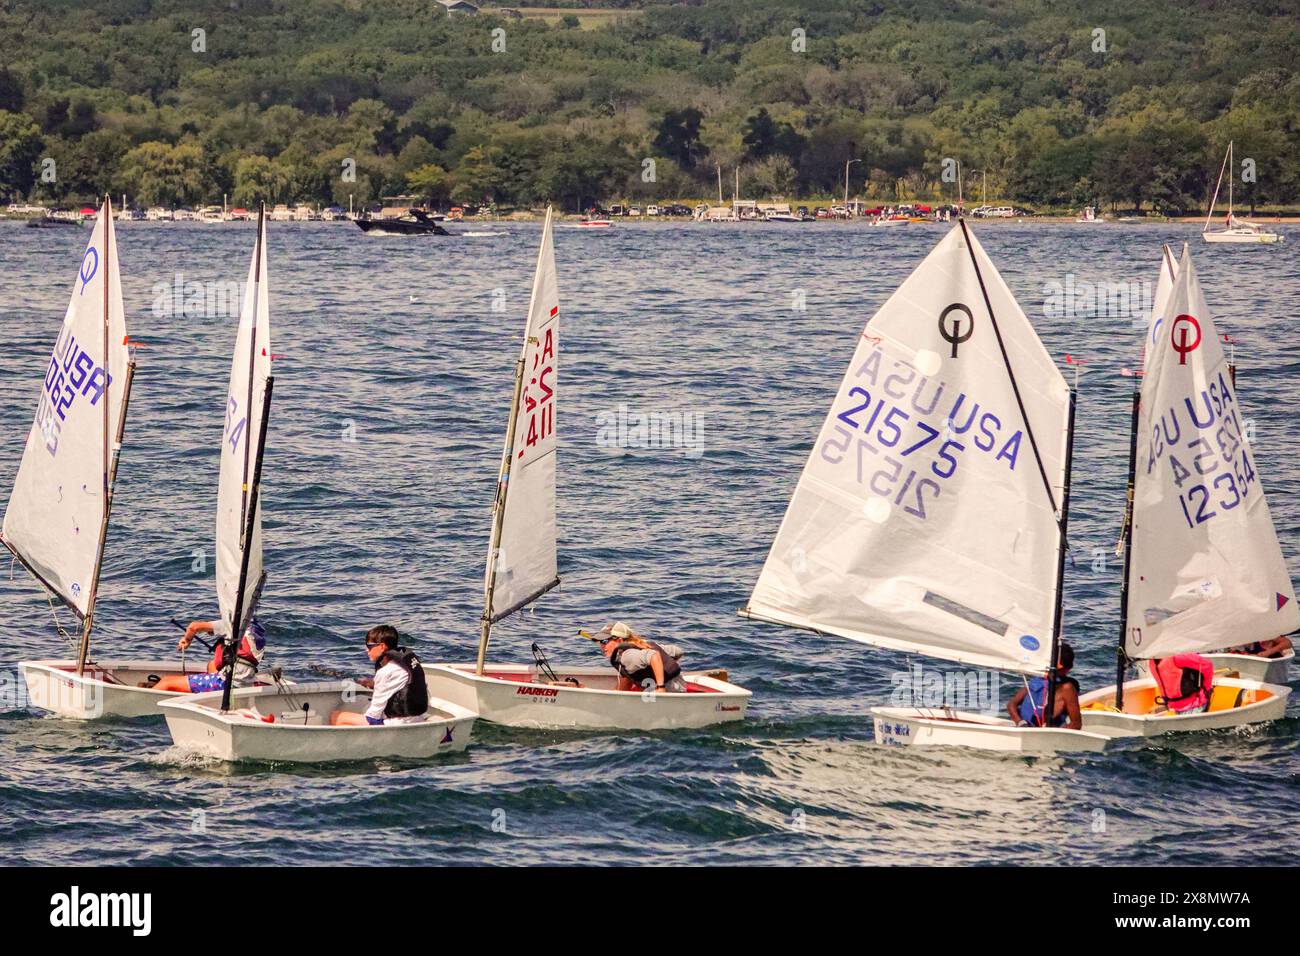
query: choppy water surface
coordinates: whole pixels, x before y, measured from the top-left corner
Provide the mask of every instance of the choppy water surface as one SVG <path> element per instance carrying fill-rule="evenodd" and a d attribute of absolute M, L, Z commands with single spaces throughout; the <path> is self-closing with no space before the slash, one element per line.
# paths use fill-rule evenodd
<path fill-rule="evenodd" d="M 622 736 L 523 732 L 481 725 L 468 752 L 442 761 L 301 768 L 205 766 L 173 752 L 162 720 L 77 726 L 13 705 L 17 660 L 62 652 L 45 600 L 19 568 L 0 582 L 0 665 L 9 698 L 0 711 L 0 859 L 6 862 L 320 863 L 401 860 L 424 862 L 957 863 L 1286 863 L 1300 845 L 1285 809 L 1294 803 L 1300 710 L 1268 728 L 1124 745 L 1108 755 L 1031 759 L 954 751 L 897 751 L 872 744 L 868 706 L 887 701 L 904 657 L 737 619 L 862 325 L 943 233 L 938 225 L 885 230 L 821 223 L 796 226 L 651 225 L 555 232 L 563 314 L 560 500 L 562 589 L 496 630 L 495 658 L 524 659 L 535 638 L 558 660 L 593 662 L 594 651 L 573 633 L 617 617 L 686 646 L 690 665 L 722 665 L 755 694 L 747 722 L 711 730 Z M 367 238 L 349 224 L 271 224 L 270 267 L 276 390 L 266 470 L 267 619 L 275 657 L 290 672 L 311 662 L 362 672 L 358 636 L 375 622 L 397 622 L 429 661 L 473 656 L 491 499 L 539 232 L 538 225 L 467 226 L 475 235 L 441 241 Z M 117 229 L 130 330 L 142 347 L 99 606 L 98 653 L 162 655 L 177 637 L 168 617 L 213 616 L 212 543 L 217 457 L 235 317 L 172 317 L 155 310 L 159 284 L 242 281 L 252 248 L 253 227 L 134 223 Z M 1195 238 L 1196 226 L 976 225 L 976 231 L 1054 354 L 1086 357 L 1078 424 L 1065 614 L 1084 688 L 1111 682 L 1119 576 L 1112 554 L 1121 514 L 1131 381 L 1117 373 L 1133 360 L 1139 334 L 1127 317 L 1045 317 L 1049 282 L 1154 282 L 1160 242 Z M 1213 310 L 1237 340 L 1242 402 L 1256 426 L 1256 455 L 1293 574 L 1300 569 L 1300 464 L 1297 460 L 1297 233 L 1282 248 L 1192 247 Z M 0 223 L 0 489 L 8 494 L 87 233 Z M 615 449 L 599 440 L 623 404 L 629 413 L 690 412 L 702 426 L 693 449 Z M 190 833 L 200 809 L 208 832 Z"/>

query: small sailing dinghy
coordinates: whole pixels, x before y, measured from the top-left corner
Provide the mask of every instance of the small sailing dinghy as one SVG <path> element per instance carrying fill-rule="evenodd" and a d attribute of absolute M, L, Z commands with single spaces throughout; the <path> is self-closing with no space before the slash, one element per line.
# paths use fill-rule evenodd
<path fill-rule="evenodd" d="M 487 664 L 486 657 L 492 625 L 534 602 L 559 583 L 556 538 L 557 362 L 559 342 L 559 305 L 551 216 L 548 208 L 542 236 L 522 351 L 516 364 L 513 397 L 495 499 L 477 663 L 425 665 L 431 693 L 479 713 L 484 720 L 516 727 L 646 730 L 705 726 L 744 718 L 751 692 L 709 673 L 684 673 L 686 693 L 617 691 L 617 672 L 611 667 L 549 667 L 538 654 L 535 664 Z"/>
<path fill-rule="evenodd" d="M 1293 650 L 1274 658 L 1223 650 L 1205 654 L 1216 670 L 1225 676 L 1241 678 L 1272 684 L 1285 684 L 1288 678 L 1290 665 L 1295 655 Z M 1162 259 L 1142 353 L 1144 367 L 1157 346 L 1157 338 L 1164 328 L 1166 307 L 1172 294 L 1179 265 L 1168 245 L 1162 247 Z M 1117 556 L 1124 557 L 1131 503 L 1131 498 L 1125 514 L 1124 524 Z M 1228 381 L 1236 388 L 1236 368 L 1231 353 L 1228 358 Z M 1133 393 L 1134 415 L 1140 401 L 1140 386 L 1135 385 Z"/>
<path fill-rule="evenodd" d="M 1282 234 L 1267 230 L 1255 223 L 1236 217 L 1234 211 L 1233 189 L 1236 172 L 1233 162 L 1233 142 L 1230 142 L 1202 232 L 1202 239 L 1208 243 L 1267 244 L 1281 242 L 1284 238 Z M 1225 171 L 1228 173 L 1229 195 L 1229 206 L 1224 228 L 1220 230 L 1211 230 L 1211 223 Z"/>
<path fill-rule="evenodd" d="M 1215 675 L 1208 709 L 1197 713 L 1176 713 L 1164 706 L 1153 678 L 1123 681 L 1130 664 L 1184 654 L 1200 654 L 1287 634 L 1300 624 L 1300 614 L 1242 420 L 1229 367 L 1186 246 L 1171 289 L 1148 333 L 1144 375 L 1132 401 L 1129 494 L 1122 541 L 1124 557 L 1117 684 L 1080 697 L 1085 728 L 1112 736 L 1148 736 L 1183 731 L 1209 730 L 1279 719 L 1291 688 L 1241 676 Z"/>
<path fill-rule="evenodd" d="M 187 662 L 170 660 L 92 660 L 89 647 L 135 363 L 128 344 L 111 203 L 106 197 L 80 264 L 63 325 L 46 370 L 38 406 L 5 516 L 0 541 L 46 591 L 72 611 L 80 622 L 80 644 L 76 658 L 19 662 L 32 706 L 72 719 L 156 715 L 156 704 L 168 694 L 135 686 L 151 674 L 183 673 Z"/>
<path fill-rule="evenodd" d="M 263 205 L 240 318 L 224 415 L 216 529 L 217 591 L 223 629 L 224 689 L 176 696 L 160 703 L 175 745 L 228 760 L 273 760 L 318 762 L 391 756 L 425 757 L 445 750 L 462 749 L 468 742 L 474 716 L 434 701 L 424 722 L 357 726 L 331 726 L 329 717 L 334 710 L 365 710 L 371 691 L 350 681 L 234 687 L 235 648 L 247 622 L 253 618 L 265 584 L 262 539 L 262 474 L 274 380 L 272 373 L 265 209 Z"/>
<path fill-rule="evenodd" d="M 761 621 L 977 667 L 1041 677 L 1054 661 L 1061 634 L 1065 535 L 1068 510 L 1074 396 L 996 268 L 961 219 L 867 324 L 805 467 L 747 607 L 740 614 Z M 998 713 L 996 694 L 975 713 L 948 705 L 872 707 L 876 742 L 903 745 L 953 745 L 1014 752 L 1097 751 L 1108 743 L 1103 735 L 1054 727 L 1019 727 Z"/>

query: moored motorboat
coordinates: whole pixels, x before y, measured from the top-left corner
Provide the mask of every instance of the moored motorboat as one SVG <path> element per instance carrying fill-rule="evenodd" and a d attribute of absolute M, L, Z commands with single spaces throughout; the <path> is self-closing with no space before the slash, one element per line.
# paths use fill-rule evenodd
<path fill-rule="evenodd" d="M 232 762 L 240 760 L 309 763 L 387 758 L 425 758 L 466 749 L 477 714 L 452 702 L 432 699 L 423 720 L 379 725 L 333 725 L 330 717 L 336 710 L 362 714 L 370 703 L 371 691 L 349 680 L 270 687 L 236 688 L 224 708 L 221 691 L 170 698 L 160 704 L 174 744 L 184 751 Z"/>
<path fill-rule="evenodd" d="M 686 692 L 618 690 L 613 667 L 551 667 L 534 643 L 534 665 L 487 663 L 487 652 L 493 624 L 532 604 L 559 584 L 556 521 L 559 304 L 551 209 L 547 208 L 522 349 L 515 366 L 514 389 L 494 501 L 492 530 L 484 586 L 484 602 L 476 663 L 440 663 L 424 665 L 430 694 L 456 702 L 481 714 L 485 720 L 511 726 L 605 730 L 639 730 L 702 726 L 744 718 L 751 692 L 707 673 L 683 674 Z"/>

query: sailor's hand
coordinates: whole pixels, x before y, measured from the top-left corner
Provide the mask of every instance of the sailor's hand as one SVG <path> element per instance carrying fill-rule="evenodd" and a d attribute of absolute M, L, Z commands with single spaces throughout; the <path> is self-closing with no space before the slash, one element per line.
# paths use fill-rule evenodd
<path fill-rule="evenodd" d="M 179 639 L 177 646 L 179 651 L 184 652 L 188 649 L 193 642 L 193 638 L 187 629 L 186 635 Z"/>
<path fill-rule="evenodd" d="M 371 678 L 362 678 L 356 681 L 356 683 L 363 688 L 373 689 L 374 685 L 374 680 Z"/>

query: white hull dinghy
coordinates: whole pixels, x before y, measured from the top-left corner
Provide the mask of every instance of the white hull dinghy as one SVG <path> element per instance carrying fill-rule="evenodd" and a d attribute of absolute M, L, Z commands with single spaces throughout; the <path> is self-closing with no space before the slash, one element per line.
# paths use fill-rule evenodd
<path fill-rule="evenodd" d="M 127 336 L 111 203 L 106 197 L 81 262 L 59 338 L 43 375 L 44 385 L 4 519 L 0 541 L 50 595 L 72 611 L 80 621 L 79 650 L 74 659 L 20 662 L 31 706 L 82 720 L 152 714 L 161 693 L 136 687 L 130 677 L 137 672 L 166 667 L 179 673 L 183 668 L 172 662 L 118 660 L 108 663 L 92 661 L 90 640 L 135 366 Z M 64 493 L 68 488 L 84 488 L 84 494 Z"/>
<path fill-rule="evenodd" d="M 1273 244 L 1283 241 L 1284 235 L 1260 228 L 1258 224 L 1237 218 L 1234 213 L 1233 187 L 1237 172 L 1233 166 L 1233 142 L 1230 142 L 1211 203 L 1202 235 L 1203 241 L 1213 244 Z M 1229 202 L 1225 228 L 1217 231 L 1210 231 L 1215 206 L 1225 172 L 1228 171 L 1229 192 Z"/>
<path fill-rule="evenodd" d="M 161 717 L 158 702 L 175 697 L 188 695 L 137 686 L 155 677 L 203 673 L 204 669 L 176 660 L 106 660 L 88 661 L 83 672 L 79 675 L 76 659 L 21 662 L 19 666 L 25 680 L 30 705 L 65 718 L 87 720 L 115 717 L 122 718 Z"/>
<path fill-rule="evenodd" d="M 687 687 L 687 693 L 640 693 L 615 690 L 618 675 L 611 667 L 555 667 L 553 678 L 540 672 L 536 665 L 489 665 L 481 676 L 472 664 L 458 665 L 433 665 L 425 668 L 431 692 L 476 712 L 485 720 L 513 727 L 543 729 L 637 730 L 644 731 L 701 727 L 744 719 L 751 693 L 711 674 L 686 672 L 682 675 Z"/>
<path fill-rule="evenodd" d="M 489 664 L 486 657 L 492 625 L 531 604 L 559 584 L 556 512 L 556 476 L 559 322 L 558 286 L 553 246 L 551 210 L 547 209 L 522 351 L 516 364 L 513 396 L 495 497 L 477 661 L 473 664 L 436 663 L 424 665 L 430 694 L 462 704 L 493 723 L 530 728 L 578 728 L 596 730 L 645 730 L 703 726 L 743 719 L 751 693 L 708 673 L 685 674 L 687 693 L 617 691 L 617 674 L 612 667 L 550 667 L 534 643 L 535 664 Z"/>
<path fill-rule="evenodd" d="M 427 757 L 443 751 L 462 749 L 467 743 L 475 714 L 431 698 L 425 721 L 333 726 L 329 716 L 336 710 L 363 712 L 372 693 L 352 681 L 244 687 L 234 687 L 237 639 L 255 613 L 265 580 L 262 544 L 262 473 L 274 379 L 272 375 L 265 212 L 263 205 L 235 347 L 223 434 L 216 534 L 217 588 L 224 634 L 224 689 L 179 696 L 160 703 L 175 744 L 183 748 L 204 751 L 222 759 L 314 762 L 392 757 Z"/>
<path fill-rule="evenodd" d="M 1295 593 L 1277 537 L 1236 393 L 1235 378 L 1185 244 L 1180 264 L 1166 248 L 1145 341 L 1144 371 L 1132 399 L 1128 500 L 1119 549 L 1124 557 L 1116 684 L 1082 696 L 1084 728 L 1115 736 L 1142 736 L 1226 728 L 1282 718 L 1290 687 L 1266 680 L 1274 666 L 1283 677 L 1291 655 L 1276 660 L 1215 651 L 1266 641 L 1295 630 L 1300 621 Z M 1135 681 L 1126 679 L 1129 666 L 1172 658 L 1195 654 L 1213 663 L 1208 710 L 1200 713 L 1176 713 L 1164 706 L 1151 670 Z M 1203 669 L 1185 691 L 1182 678 L 1163 677 L 1167 690 L 1172 679 L 1180 692 L 1203 700 Z"/>
<path fill-rule="evenodd" d="M 955 746 L 1016 753 L 1097 752 L 1104 750 L 1109 740 L 1106 735 L 1062 728 L 1016 726 L 1009 719 L 987 715 L 954 711 L 950 709 L 873 707 L 874 738 L 878 744 L 896 746 Z"/>
<path fill-rule="evenodd" d="M 466 749 L 478 714 L 451 702 L 431 698 L 424 721 L 370 725 L 330 725 L 330 716 L 335 710 L 364 713 L 372 692 L 349 680 L 274 687 L 235 688 L 224 711 L 221 691 L 175 697 L 160 704 L 175 746 L 187 751 L 228 761 L 257 761 L 313 763 L 391 758 L 427 758 Z"/>
<path fill-rule="evenodd" d="M 1253 655 L 1224 652 L 1204 655 L 1211 661 L 1216 671 L 1225 671 L 1227 675 L 1268 684 L 1285 684 L 1289 679 L 1290 666 L 1295 656 L 1294 651 L 1289 651 L 1280 657 L 1270 658 Z"/>
<path fill-rule="evenodd" d="M 998 271 L 961 219 L 859 333 L 857 348 L 804 469 L 748 604 L 741 614 L 753 619 L 960 664 L 1041 678 L 1055 666 L 1062 628 L 1062 595 L 1075 397 Z M 998 702 L 985 702 L 976 714 L 957 711 L 960 701 L 944 700 L 945 707 L 876 707 L 872 711 L 877 739 L 881 744 L 950 745 L 993 750 L 1063 751 L 1100 749 L 1106 742 L 1081 730 L 1024 728 L 984 711 Z M 1040 707 L 1055 713 L 1055 683 Z"/>
<path fill-rule="evenodd" d="M 1085 730 L 1113 737 L 1149 737 L 1172 733 L 1218 730 L 1280 719 L 1284 714 L 1291 687 L 1237 678 L 1216 676 L 1208 710 L 1200 713 L 1174 713 L 1157 704 L 1156 682 L 1149 678 L 1125 682 L 1122 711 L 1116 709 L 1115 686 L 1084 694 L 1080 699 Z"/>

